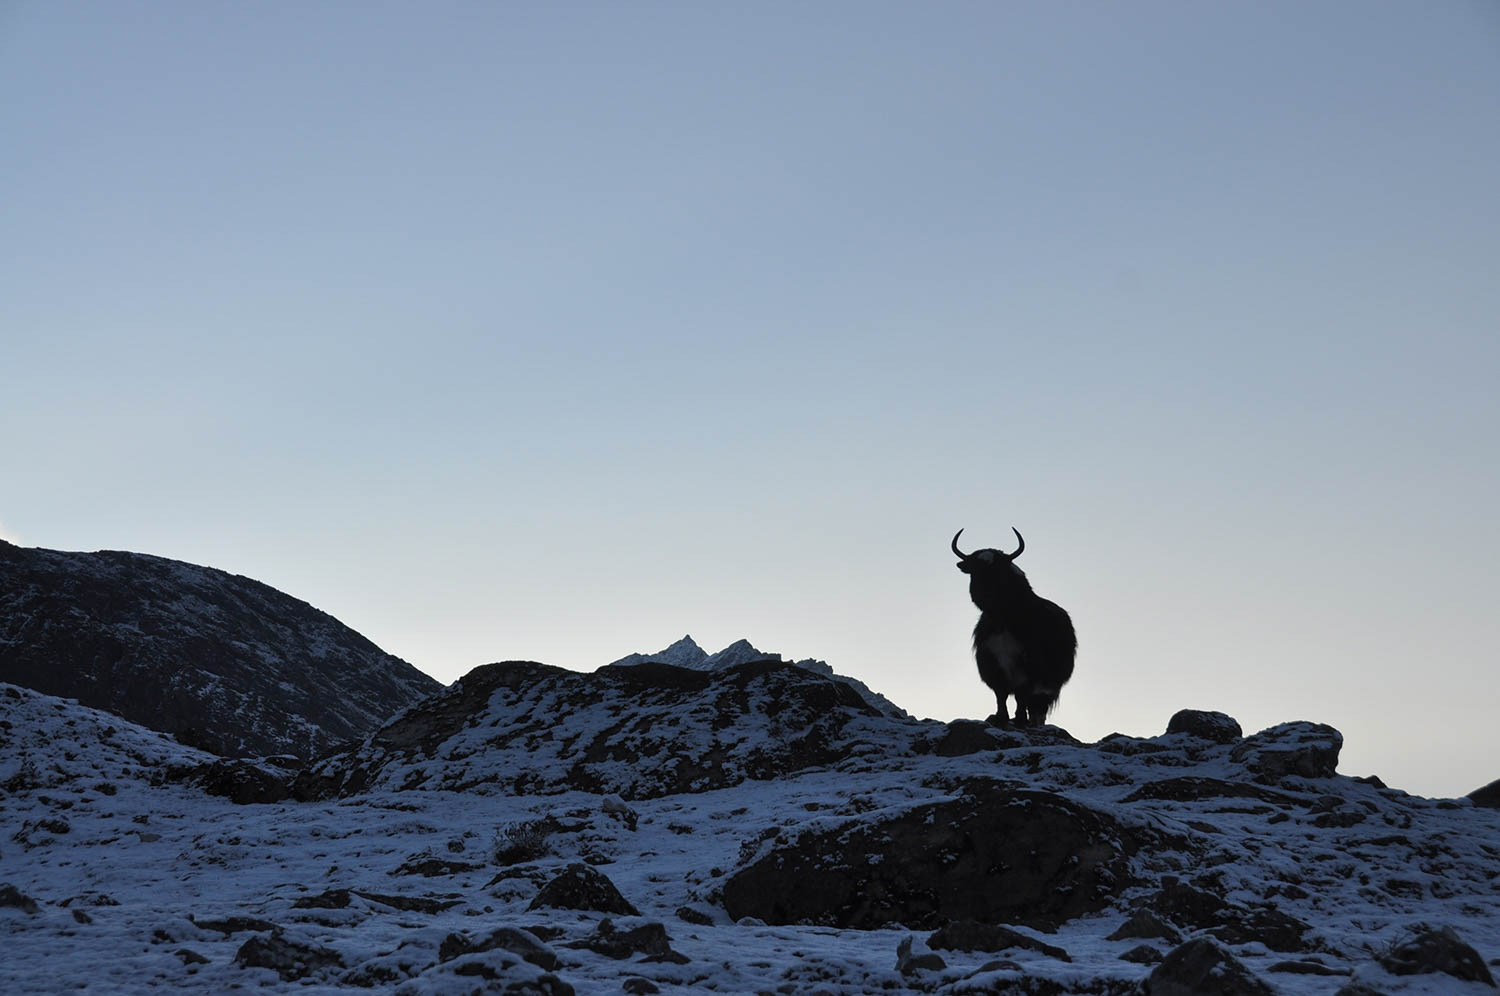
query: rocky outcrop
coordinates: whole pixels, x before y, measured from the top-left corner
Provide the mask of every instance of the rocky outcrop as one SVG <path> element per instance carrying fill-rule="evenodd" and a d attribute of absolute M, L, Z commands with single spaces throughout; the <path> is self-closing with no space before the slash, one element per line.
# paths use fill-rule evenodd
<path fill-rule="evenodd" d="M 922 725 L 884 717 L 848 685 L 781 661 L 756 661 L 705 671 L 658 663 L 610 666 L 585 674 L 531 662 L 506 662 L 477 667 L 444 693 L 397 717 L 354 750 L 323 760 L 300 778 L 296 791 L 301 799 L 347 795 L 373 788 L 446 789 L 512 794 L 578 790 L 638 799 L 724 788 L 752 779 L 769 779 L 843 760 L 862 751 L 910 743 Z"/>
<path fill-rule="evenodd" d="M 1054 794 L 1012 790 L 997 783 L 975 782 L 957 800 L 918 806 L 896 816 L 854 821 L 825 830 L 809 831 L 780 842 L 728 879 L 723 888 L 724 907 L 732 918 L 753 917 L 771 924 L 806 922 L 846 927 L 874 928 L 894 923 L 922 929 L 962 919 L 984 924 L 1011 923 L 1049 930 L 1075 917 L 1102 909 L 1130 883 L 1127 857 L 1138 846 L 1134 836 L 1106 815 Z"/>
<path fill-rule="evenodd" d="M 438 683 L 314 607 L 249 578 L 157 557 L 123 552 L 74 553 L 24 548 L 0 541 L 0 679 L 107 711 L 214 753 L 237 757 L 288 754 L 309 758 L 370 732 L 393 715 L 439 689 Z"/>

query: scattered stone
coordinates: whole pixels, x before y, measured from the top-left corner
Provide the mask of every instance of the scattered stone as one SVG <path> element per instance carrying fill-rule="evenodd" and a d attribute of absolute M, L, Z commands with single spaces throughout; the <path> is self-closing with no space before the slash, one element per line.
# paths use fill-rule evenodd
<path fill-rule="evenodd" d="M 1327 976 L 1347 976 L 1352 974 L 1352 970 L 1347 968 L 1329 966 L 1319 962 L 1306 959 L 1300 959 L 1277 962 L 1269 967 L 1268 971 L 1274 973 Z"/>
<path fill-rule="evenodd" d="M 1254 975 L 1231 953 L 1217 942 L 1207 938 L 1198 938 L 1182 944 L 1166 955 L 1146 980 L 1145 991 L 1151 996 L 1274 996 L 1274 991 Z"/>
<path fill-rule="evenodd" d="M 712 926 L 714 921 L 711 915 L 689 906 L 683 905 L 676 910 L 676 916 L 686 922 L 702 926 Z"/>
<path fill-rule="evenodd" d="M 1128 950 L 1119 956 L 1121 960 L 1142 964 L 1155 964 L 1163 961 L 1163 954 L 1156 948 L 1147 944 L 1142 944 Z"/>
<path fill-rule="evenodd" d="M 1243 735 L 1239 722 L 1222 712 L 1185 709 L 1172 715 L 1165 733 L 1172 734 L 1182 733 L 1219 744 L 1230 744 L 1241 739 Z"/>
<path fill-rule="evenodd" d="M 1453 929 L 1445 926 L 1441 928 L 1419 927 L 1408 937 L 1400 941 L 1378 959 L 1383 968 L 1395 975 L 1429 974 L 1441 972 L 1463 980 L 1480 982 L 1495 988 L 1496 983 L 1485 961 L 1474 948 L 1463 941 Z"/>
<path fill-rule="evenodd" d="M 293 908 L 343 909 L 349 906 L 351 895 L 350 889 L 332 889 L 317 895 L 300 897 L 292 903 Z"/>
<path fill-rule="evenodd" d="M 1251 908 L 1230 902 L 1217 895 L 1174 880 L 1164 880 L 1161 890 L 1147 900 L 1147 908 L 1177 926 L 1192 930 L 1205 930 L 1227 944 L 1261 943 L 1272 950 L 1282 952 L 1303 952 L 1306 948 L 1303 938 L 1311 926 L 1275 909 Z"/>
<path fill-rule="evenodd" d="M 420 875 L 424 877 L 433 877 L 459 874 L 480 869 L 482 865 L 448 859 L 433 857 L 407 862 L 389 874 L 393 876 L 404 875 Z"/>
<path fill-rule="evenodd" d="M 326 969 L 343 967 L 342 959 L 337 952 L 330 949 L 310 946 L 290 940 L 278 931 L 266 937 L 256 936 L 246 941 L 236 953 L 235 962 L 243 967 L 259 967 L 275 970 L 283 981 L 293 981 L 305 978 Z"/>
<path fill-rule="evenodd" d="M 954 921 L 940 928 L 928 937 L 927 944 L 934 949 L 970 952 L 998 952 L 1014 948 L 1035 951 L 1064 962 L 1071 962 L 1071 957 L 1064 949 L 1042 942 L 1003 925 L 982 923 L 971 921 Z"/>
<path fill-rule="evenodd" d="M 568 866 L 542 889 L 527 909 L 533 910 L 546 907 L 592 911 L 622 915 L 640 916 L 639 911 L 624 898 L 609 878 L 586 864 L 575 863 Z"/>
<path fill-rule="evenodd" d="M 622 989 L 632 996 L 647 996 L 661 991 L 651 980 L 638 976 L 627 978 L 622 984 Z"/>
<path fill-rule="evenodd" d="M 895 969 L 901 975 L 908 976 L 920 971 L 942 971 L 947 967 L 945 961 L 937 954 L 930 952 L 913 955 L 912 950 L 914 938 L 908 934 L 898 945 Z"/>
<path fill-rule="evenodd" d="M 561 965 L 558 956 L 531 932 L 511 927 L 501 927 L 476 942 L 454 932 L 446 937 L 439 948 L 439 962 L 447 962 L 464 955 L 500 949 L 507 951 L 546 971 L 554 971 Z"/>
<path fill-rule="evenodd" d="M 209 964 L 209 959 L 190 948 L 181 948 L 173 953 L 182 961 L 184 965 L 194 965 Z"/>
<path fill-rule="evenodd" d="M 663 924 L 656 922 L 646 923 L 626 931 L 617 931 L 612 920 L 604 919 L 599 924 L 593 936 L 567 944 L 569 948 L 586 949 L 613 959 L 622 960 L 637 954 L 645 954 L 645 962 L 667 962 L 686 965 L 691 959 L 671 949 L 669 936 Z"/>
<path fill-rule="evenodd" d="M 1118 929 L 1107 937 L 1108 940 L 1143 939 L 1162 939 L 1175 946 L 1181 943 L 1181 934 L 1149 910 L 1139 910 L 1131 915 Z"/>
<path fill-rule="evenodd" d="M 353 894 L 372 902 L 405 912 L 412 912 L 433 915 L 460 904 L 461 899 L 440 900 L 431 898 L 381 894 L 359 890 L 352 890 Z"/>
<path fill-rule="evenodd" d="M 193 924 L 200 929 L 217 931 L 227 936 L 238 932 L 251 931 L 280 931 L 277 925 L 267 920 L 244 916 L 231 916 L 226 918 L 205 920 L 190 919 Z"/>
<path fill-rule="evenodd" d="M 75 909 L 71 911 L 75 921 L 81 924 L 89 924 L 93 923 L 93 918 L 81 909 Z"/>
<path fill-rule="evenodd" d="M 36 900 L 22 893 L 11 884 L 7 883 L 0 886 L 0 907 L 6 907 L 19 909 L 28 914 L 35 914 L 39 912 L 39 906 Z"/>
<path fill-rule="evenodd" d="M 1334 996 L 1388 996 L 1385 992 L 1374 988 L 1367 984 L 1360 982 L 1350 982 L 1338 989 Z"/>

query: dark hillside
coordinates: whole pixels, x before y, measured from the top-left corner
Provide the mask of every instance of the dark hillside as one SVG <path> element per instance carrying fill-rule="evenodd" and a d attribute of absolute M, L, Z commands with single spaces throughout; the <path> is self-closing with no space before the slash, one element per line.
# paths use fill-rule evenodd
<path fill-rule="evenodd" d="M 18 547 L 0 540 L 0 679 L 103 709 L 222 755 L 243 756 L 291 753 L 307 758 L 369 733 L 400 710 L 439 690 L 440 684 L 313 606 L 251 579 L 154 556 L 122 552 L 72 553 Z"/>

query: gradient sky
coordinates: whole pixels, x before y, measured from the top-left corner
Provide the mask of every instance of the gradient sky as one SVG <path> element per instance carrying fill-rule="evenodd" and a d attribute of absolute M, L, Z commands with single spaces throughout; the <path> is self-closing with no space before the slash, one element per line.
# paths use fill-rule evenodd
<path fill-rule="evenodd" d="M 583 670 L 691 634 L 711 652 L 740 637 L 792 657 L 820 657 L 923 717 L 982 717 L 994 709 L 968 650 L 974 614 L 947 542 L 1007 546 L 1019 526 L 1034 587 L 1072 611 L 1082 649 L 1054 720 L 1080 738 L 1158 734 L 1178 708 L 1221 709 L 1250 731 L 1293 718 L 1329 722 L 1346 734 L 1342 770 L 1429 795 L 1461 794 L 1500 776 L 1500 569 L 1500 166 L 1500 8 L 1490 0 L 1062 3 L 86 3 L 0 1 L 0 534 L 29 546 L 150 552 L 252 576 L 315 604 L 445 682 L 486 661 L 525 657 Z"/>

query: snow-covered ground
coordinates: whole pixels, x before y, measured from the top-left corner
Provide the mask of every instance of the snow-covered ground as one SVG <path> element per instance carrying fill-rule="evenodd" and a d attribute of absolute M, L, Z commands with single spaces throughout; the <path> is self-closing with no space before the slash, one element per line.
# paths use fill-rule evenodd
<path fill-rule="evenodd" d="M 1123 959 L 1142 939 L 1108 939 L 1166 876 L 1215 882 L 1235 908 L 1273 909 L 1311 925 L 1306 951 L 1290 955 L 1254 940 L 1229 945 L 1246 967 L 1280 994 L 1324 994 L 1357 979 L 1387 994 L 1489 992 L 1488 986 L 1444 975 L 1391 976 L 1375 958 L 1414 924 L 1449 925 L 1488 959 L 1500 954 L 1500 813 L 1461 801 L 1424 799 L 1341 776 L 1250 777 L 1257 755 L 1175 734 L 1096 745 L 969 731 L 982 747 L 954 756 L 902 746 L 875 762 L 866 752 L 851 760 L 708 791 L 632 799 L 575 791 L 528 795 L 382 788 L 326 801 L 236 805 L 180 776 L 213 758 L 115 717 L 13 686 L 0 686 L 0 879 L 1 992 L 136 992 L 155 988 L 212 993 L 247 987 L 314 993 L 362 987 L 406 993 L 504 992 L 607 993 L 1131 992 L 1154 966 Z M 941 950 L 941 967 L 897 971 L 898 947 L 925 954 L 929 932 L 895 924 L 868 930 L 730 919 L 721 901 L 724 881 L 777 846 L 795 847 L 813 831 L 871 822 L 955 797 L 968 778 L 997 779 L 1065 797 L 1129 825 L 1186 843 L 1130 856 L 1134 884 L 1101 911 L 1071 919 L 1052 933 L 1016 927 L 1068 957 L 1017 946 L 1000 952 Z M 543 886 L 576 863 L 605 875 L 640 915 L 532 906 Z M 1307 723 L 1262 738 L 1271 753 L 1319 736 Z"/>

